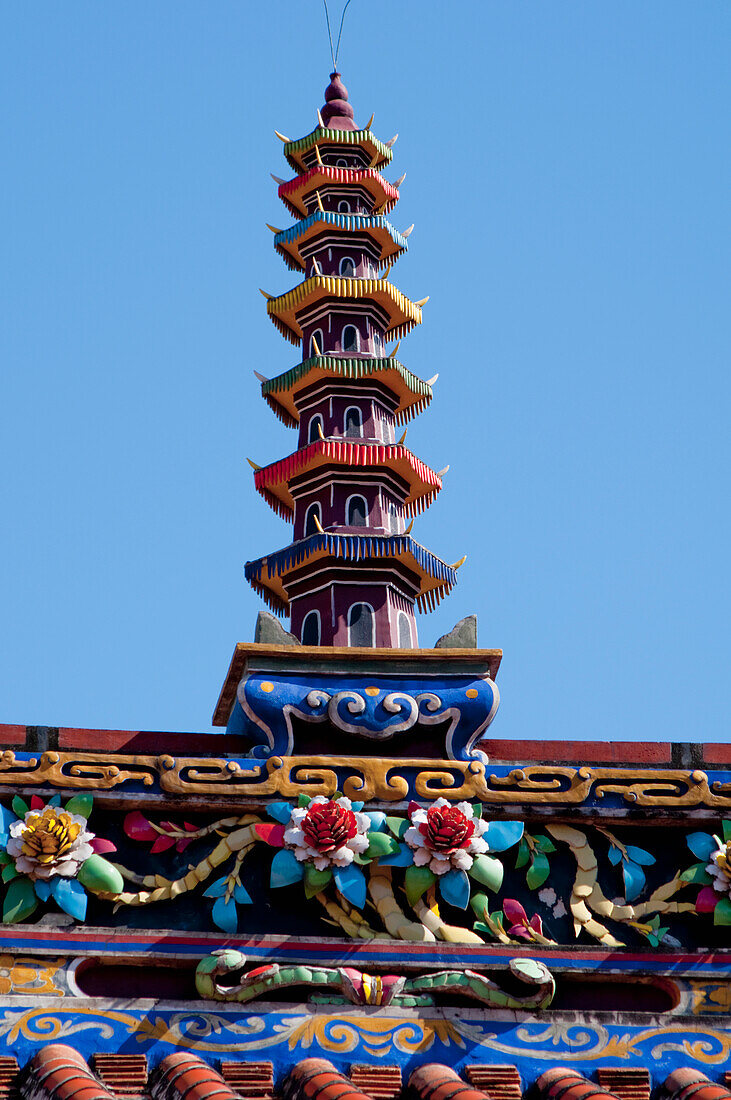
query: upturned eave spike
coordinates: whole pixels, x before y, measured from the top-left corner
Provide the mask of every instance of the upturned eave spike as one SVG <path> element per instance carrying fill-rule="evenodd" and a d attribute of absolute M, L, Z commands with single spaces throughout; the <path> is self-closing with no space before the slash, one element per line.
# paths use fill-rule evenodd
<path fill-rule="evenodd" d="M 423 308 L 429 300 L 431 296 L 427 296 L 424 298 L 414 302 L 414 305 L 420 308 Z"/>
<path fill-rule="evenodd" d="M 384 272 L 381 276 L 382 281 L 387 281 L 393 266 L 393 261 L 388 263 L 388 264 Z"/>
<path fill-rule="evenodd" d="M 426 384 L 430 386 L 434 386 L 439 377 L 439 373 L 437 373 L 428 380 L 427 379 Z"/>
<path fill-rule="evenodd" d="M 265 383 L 270 380 L 265 376 L 256 370 L 253 371 L 256 378 L 262 383 Z"/>
<path fill-rule="evenodd" d="M 325 533 L 320 521 L 316 514 L 313 514 L 313 519 L 319 533 L 324 535 Z"/>
<path fill-rule="evenodd" d="M 368 121 L 362 129 L 366 131 L 370 130 L 375 116 L 373 112 Z"/>
<path fill-rule="evenodd" d="M 272 300 L 274 296 L 272 295 L 271 295 L 261 288 L 259 288 L 260 293 L 264 296 L 266 300 Z"/>
<path fill-rule="evenodd" d="M 247 461 L 251 467 L 255 472 L 260 470 L 263 468 L 248 457 L 247 456 Z"/>
<path fill-rule="evenodd" d="M 290 139 L 275 129 L 274 132 L 277 137 L 284 143 L 289 143 Z"/>
<path fill-rule="evenodd" d="M 316 111 L 319 126 L 324 129 L 325 125 L 319 107 Z"/>
<path fill-rule="evenodd" d="M 322 212 L 324 212 L 324 209 L 320 195 L 319 190 L 315 192 L 318 209 Z"/>
<path fill-rule="evenodd" d="M 413 518 L 404 532 L 405 535 L 409 535 L 411 532 L 413 528 L 415 520 Z"/>
<path fill-rule="evenodd" d="M 314 334 L 311 338 L 311 344 L 314 349 L 315 353 L 317 357 L 321 357 L 322 353 L 320 349 L 314 336 Z"/>
<path fill-rule="evenodd" d="M 401 235 L 405 238 L 408 238 L 412 232 L 415 226 L 415 223 L 412 223 L 407 229 L 403 231 Z"/>
<path fill-rule="evenodd" d="M 271 178 L 275 181 L 274 182 L 280 185 L 284 184 L 286 181 L 273 173 L 270 173 Z"/>
<path fill-rule="evenodd" d="M 448 465 L 439 471 L 437 471 L 437 475 L 439 478 L 443 478 L 447 473 L 451 467 Z"/>
<path fill-rule="evenodd" d="M 314 148 L 317 161 L 319 166 L 324 166 L 319 149 L 319 145 L 315 145 Z"/>
<path fill-rule="evenodd" d="M 282 230 L 276 227 L 275 227 L 268 223 L 265 223 L 267 227 L 271 232 L 275 234 L 279 234 Z"/>
<path fill-rule="evenodd" d="M 408 429 L 405 429 L 398 441 L 398 445 L 403 445 L 406 439 Z"/>
<path fill-rule="evenodd" d="M 323 432 L 322 426 L 319 420 L 318 420 L 316 424 L 318 432 L 319 438 L 323 440 L 326 438 Z"/>
<path fill-rule="evenodd" d="M 405 171 L 398 180 L 394 182 L 393 186 L 398 189 L 402 184 L 406 177 L 407 173 Z"/>
<path fill-rule="evenodd" d="M 392 138 L 385 142 L 385 146 L 389 148 L 393 148 L 399 136 L 397 131 Z"/>
<path fill-rule="evenodd" d="M 400 346 L 401 340 L 399 339 L 396 343 L 393 348 L 388 354 L 388 358 L 394 358 L 396 355 Z"/>
<path fill-rule="evenodd" d="M 456 570 L 460 568 L 464 564 L 467 559 L 467 555 L 465 555 L 456 562 L 452 564 L 452 568 Z"/>
<path fill-rule="evenodd" d="M 388 200 L 387 200 L 374 210 L 374 215 L 379 216 L 384 215 L 388 206 Z"/>

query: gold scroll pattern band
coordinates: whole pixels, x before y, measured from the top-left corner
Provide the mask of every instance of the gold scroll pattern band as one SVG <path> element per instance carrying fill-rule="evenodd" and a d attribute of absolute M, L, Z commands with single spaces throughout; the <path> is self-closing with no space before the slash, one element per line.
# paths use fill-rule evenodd
<path fill-rule="evenodd" d="M 300 794 L 332 796 L 338 788 L 355 800 L 397 802 L 409 798 L 409 778 L 416 798 L 426 801 L 448 794 L 451 800 L 478 800 L 490 805 L 530 805 L 579 806 L 591 798 L 600 799 L 613 795 L 636 807 L 684 808 L 698 806 L 719 809 L 731 809 L 731 783 L 711 782 L 703 771 L 536 765 L 515 768 L 502 777 L 492 773 L 484 763 L 415 758 L 410 760 L 376 757 L 320 756 L 272 757 L 249 768 L 223 758 L 157 756 L 48 751 L 23 761 L 9 749 L 0 753 L 0 788 L 48 785 L 56 788 L 108 791 L 134 782 L 150 788 L 158 783 L 161 790 L 174 795 L 252 798 L 275 796 L 295 798 Z"/>

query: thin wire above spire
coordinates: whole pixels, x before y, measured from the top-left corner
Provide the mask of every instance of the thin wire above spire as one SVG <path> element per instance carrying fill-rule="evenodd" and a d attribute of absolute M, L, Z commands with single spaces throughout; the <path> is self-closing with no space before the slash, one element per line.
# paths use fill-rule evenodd
<path fill-rule="evenodd" d="M 327 26 L 331 54 L 333 70 L 337 69 L 337 62 L 342 34 L 344 20 L 346 12 L 351 0 L 346 0 L 341 16 L 337 42 L 334 48 L 333 43 L 327 0 L 323 0 Z"/>

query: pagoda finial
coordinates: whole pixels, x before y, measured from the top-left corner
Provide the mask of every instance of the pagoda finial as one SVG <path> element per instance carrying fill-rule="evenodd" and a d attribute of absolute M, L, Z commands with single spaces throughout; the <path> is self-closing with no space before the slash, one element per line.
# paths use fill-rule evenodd
<path fill-rule="evenodd" d="M 330 74 L 330 82 L 325 91 L 325 104 L 320 112 L 325 126 L 331 129 L 342 130 L 356 130 L 353 107 L 348 103 L 348 93 L 341 79 L 341 74 L 335 71 Z"/>

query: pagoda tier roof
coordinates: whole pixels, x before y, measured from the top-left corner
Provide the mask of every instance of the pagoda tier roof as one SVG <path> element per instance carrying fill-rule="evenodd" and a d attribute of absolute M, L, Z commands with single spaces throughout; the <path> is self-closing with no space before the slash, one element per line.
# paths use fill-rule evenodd
<path fill-rule="evenodd" d="M 286 583 L 287 574 L 301 565 L 328 558 L 351 562 L 365 562 L 375 559 L 391 558 L 405 566 L 420 579 L 420 589 L 416 596 L 416 602 L 420 611 L 433 610 L 456 583 L 458 570 L 444 562 L 407 535 L 391 535 L 387 536 L 330 534 L 326 532 L 309 536 L 265 557 L 245 563 L 245 577 L 256 591 L 277 614 L 285 614 L 289 605 Z"/>
<path fill-rule="evenodd" d="M 403 478 L 409 488 L 403 506 L 409 515 L 419 513 L 429 506 L 442 486 L 441 478 L 401 444 L 369 444 L 333 439 L 316 440 L 285 458 L 254 471 L 255 488 L 282 518 L 292 519 L 294 511 L 294 499 L 290 486 L 291 479 L 305 472 L 311 472 L 324 465 L 340 465 L 352 468 L 383 467 Z"/>
<path fill-rule="evenodd" d="M 391 162 L 393 155 L 392 149 L 378 139 L 367 129 L 349 131 L 325 127 L 318 127 L 313 131 L 302 138 L 285 143 L 283 149 L 285 158 L 296 171 L 304 173 L 308 170 L 303 158 L 305 154 L 317 146 L 337 144 L 360 147 L 368 153 L 373 167 L 379 167 Z"/>
<path fill-rule="evenodd" d="M 367 279 L 335 276 L 313 275 L 285 294 L 267 300 L 267 312 L 282 335 L 295 345 L 300 343 L 303 335 L 301 326 L 297 318 L 297 313 L 316 304 L 323 299 L 334 298 L 362 300 L 371 299 L 384 309 L 390 318 L 386 332 L 387 338 L 398 339 L 421 322 L 423 310 L 384 279 Z"/>
<path fill-rule="evenodd" d="M 274 238 L 274 245 L 290 269 L 304 270 L 307 263 L 300 250 L 301 246 L 322 233 L 325 228 L 344 234 L 365 233 L 381 247 L 380 263 L 396 260 L 408 247 L 407 239 L 394 228 L 383 215 L 358 215 L 316 210 L 310 215 L 289 228 L 277 233 Z"/>
<path fill-rule="evenodd" d="M 262 383 L 262 395 L 275 413 L 288 427 L 295 427 L 299 423 L 300 415 L 295 403 L 298 392 L 323 378 L 335 376 L 346 379 L 376 378 L 386 386 L 399 401 L 394 414 L 397 423 L 404 423 L 421 412 L 430 403 L 433 391 L 431 385 L 421 380 L 394 358 L 343 358 L 332 356 L 315 356 L 306 360 L 282 374 Z"/>
<path fill-rule="evenodd" d="M 370 193 L 376 207 L 384 207 L 383 213 L 388 213 L 399 199 L 398 189 L 384 179 L 375 168 L 343 168 L 327 165 L 317 165 L 303 174 L 281 184 L 278 189 L 278 194 L 293 216 L 307 216 L 307 209 L 303 197 L 322 187 L 337 185 L 359 185 Z"/>

